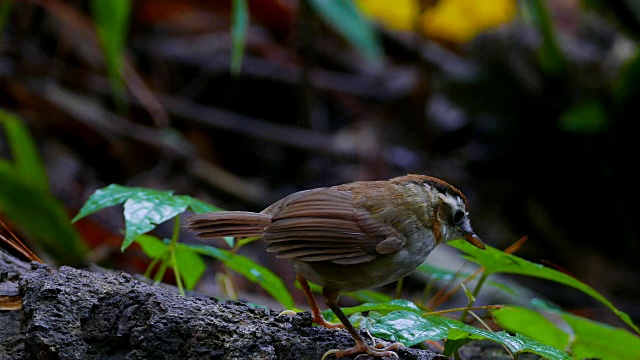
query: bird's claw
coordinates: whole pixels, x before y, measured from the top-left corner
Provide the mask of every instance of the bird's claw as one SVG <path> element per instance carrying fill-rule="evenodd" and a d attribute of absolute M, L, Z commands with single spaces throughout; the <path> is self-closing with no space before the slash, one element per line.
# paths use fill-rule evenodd
<path fill-rule="evenodd" d="M 329 322 L 320 314 L 319 316 L 313 316 L 313 323 L 314 323 L 320 326 L 331 329 L 334 328 L 344 328 L 344 325 L 341 323 L 334 324 Z"/>
<path fill-rule="evenodd" d="M 392 350 L 396 350 L 399 348 L 404 346 L 403 344 L 399 342 L 393 343 L 389 345 L 388 343 L 384 342 L 378 342 L 371 334 L 367 329 L 363 329 L 368 336 L 371 341 L 371 342 L 376 349 Z"/>
<path fill-rule="evenodd" d="M 321 360 L 325 360 L 326 356 L 335 355 L 336 358 L 340 358 L 348 355 L 352 355 L 362 353 L 356 357 L 356 359 L 361 356 L 368 355 L 376 357 L 391 356 L 397 359 L 398 357 L 397 353 L 392 350 L 396 350 L 404 346 L 402 343 L 393 343 L 389 345 L 381 343 L 379 343 L 372 346 L 365 344 L 359 344 L 351 348 L 345 349 L 344 350 L 334 349 L 328 351 L 322 356 Z"/>

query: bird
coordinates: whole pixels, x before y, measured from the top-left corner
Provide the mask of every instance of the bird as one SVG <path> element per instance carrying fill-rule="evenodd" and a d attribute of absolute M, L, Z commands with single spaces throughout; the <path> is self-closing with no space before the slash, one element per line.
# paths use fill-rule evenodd
<path fill-rule="evenodd" d="M 418 174 L 408 174 L 387 180 L 361 181 L 295 192 L 270 205 L 261 212 L 235 211 L 221 211 L 192 215 L 186 221 L 186 226 L 200 238 L 241 237 L 261 237 L 267 244 L 267 251 L 275 253 L 276 257 L 287 259 L 296 271 L 296 277 L 310 306 L 313 322 L 324 327 L 346 329 L 355 342 L 355 346 L 345 349 L 334 349 L 327 352 L 339 357 L 363 353 L 373 356 L 396 356 L 401 343 L 368 345 L 337 304 L 341 292 L 374 288 L 389 284 L 407 275 L 422 263 L 437 244 L 462 238 L 482 250 L 486 246 L 471 228 L 468 203 L 462 192 L 445 181 L 435 177 Z M 325 303 L 340 320 L 340 324 L 333 324 L 324 319 L 309 286 L 309 281 L 321 287 Z"/>

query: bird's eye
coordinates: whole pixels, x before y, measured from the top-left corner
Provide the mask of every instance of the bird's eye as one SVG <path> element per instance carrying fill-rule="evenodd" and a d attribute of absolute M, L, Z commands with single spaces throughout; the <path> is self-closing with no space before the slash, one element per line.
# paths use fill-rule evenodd
<path fill-rule="evenodd" d="M 454 225 L 457 225 L 461 223 L 465 215 L 465 212 L 461 210 L 456 210 L 453 215 L 453 221 Z"/>

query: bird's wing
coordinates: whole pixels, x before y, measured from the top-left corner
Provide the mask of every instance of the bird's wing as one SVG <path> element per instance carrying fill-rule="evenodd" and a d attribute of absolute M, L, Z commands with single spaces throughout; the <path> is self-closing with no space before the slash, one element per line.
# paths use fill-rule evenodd
<path fill-rule="evenodd" d="M 371 217 L 366 210 L 355 206 L 352 193 L 328 188 L 323 188 L 294 194 L 282 200 L 278 207 L 273 207 L 269 212 L 273 215 L 271 224 L 264 229 L 263 239 L 268 242 L 268 251 L 277 253 L 278 257 L 296 259 L 309 262 L 320 261 L 329 261 L 339 264 L 354 264 L 371 261 L 380 255 L 399 251 L 406 242 L 405 237 L 392 227 Z"/>

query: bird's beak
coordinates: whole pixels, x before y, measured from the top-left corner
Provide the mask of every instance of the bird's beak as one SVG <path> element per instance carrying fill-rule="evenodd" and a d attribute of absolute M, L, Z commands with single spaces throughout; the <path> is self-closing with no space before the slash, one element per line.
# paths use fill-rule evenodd
<path fill-rule="evenodd" d="M 459 228 L 458 229 L 462 232 L 465 239 L 467 241 L 471 244 L 480 249 L 484 250 L 485 246 L 483 242 L 474 232 L 471 226 L 469 221 L 468 220 L 464 222 L 463 222 Z"/>
<path fill-rule="evenodd" d="M 485 246 L 481 239 L 472 231 L 465 231 L 464 233 L 464 237 L 466 241 L 467 241 L 478 248 L 484 250 Z"/>

